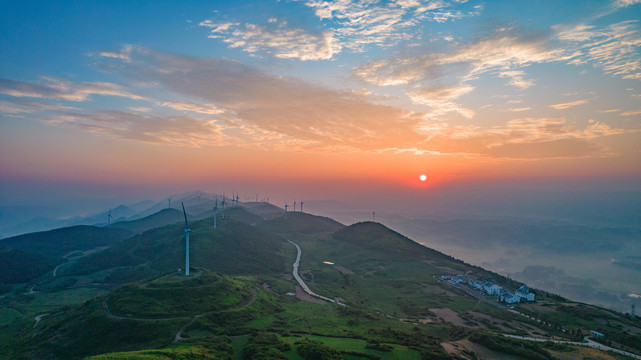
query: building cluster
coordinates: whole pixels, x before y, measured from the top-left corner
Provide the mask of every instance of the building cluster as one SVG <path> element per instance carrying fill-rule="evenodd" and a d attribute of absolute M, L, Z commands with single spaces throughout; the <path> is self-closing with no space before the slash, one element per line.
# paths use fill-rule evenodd
<path fill-rule="evenodd" d="M 441 278 L 453 284 L 457 285 L 462 283 L 466 283 L 470 286 L 484 292 L 489 295 L 497 295 L 499 300 L 506 303 L 511 304 L 522 302 L 531 302 L 535 300 L 535 294 L 531 292 L 528 286 L 524 285 L 520 287 L 515 291 L 511 291 L 510 289 L 504 288 L 490 281 L 483 280 L 469 279 L 462 275 L 442 275 Z"/>

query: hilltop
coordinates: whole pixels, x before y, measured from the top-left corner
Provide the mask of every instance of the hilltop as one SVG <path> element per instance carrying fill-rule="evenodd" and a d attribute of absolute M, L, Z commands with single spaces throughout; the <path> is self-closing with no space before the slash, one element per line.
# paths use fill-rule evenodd
<path fill-rule="evenodd" d="M 114 222 L 111 227 L 127 230 L 133 233 L 139 234 L 145 231 L 164 226 L 184 221 L 182 211 L 174 209 L 164 209 L 140 219 L 125 221 Z"/>

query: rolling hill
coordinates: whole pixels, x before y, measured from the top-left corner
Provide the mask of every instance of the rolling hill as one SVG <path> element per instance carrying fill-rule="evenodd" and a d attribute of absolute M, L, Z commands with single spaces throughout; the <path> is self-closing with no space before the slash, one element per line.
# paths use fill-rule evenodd
<path fill-rule="evenodd" d="M 442 275 L 460 275 L 470 279 L 489 280 L 513 290 L 521 284 L 423 246 L 379 223 L 365 222 L 345 226 L 328 218 L 294 212 L 267 219 L 240 206 L 226 211 L 226 219 L 219 218 L 214 230 L 212 217 L 191 222 L 190 248 L 192 273 L 187 279 L 175 271 L 184 265 L 184 235 L 182 223 L 146 230 L 103 251 L 81 258 L 53 281 L 45 275 L 39 279 L 41 294 L 12 293 L 0 300 L 0 306 L 15 308 L 26 314 L 0 327 L 0 345 L 11 358 L 78 359 L 95 354 L 91 359 L 200 359 L 205 358 L 318 359 L 552 359 L 615 358 L 605 352 L 579 345 L 592 329 L 607 334 L 602 342 L 627 351 L 641 352 L 641 329 L 636 318 L 568 300 L 536 289 L 537 302 L 513 304 L 511 308 L 463 283 L 457 283 Z M 110 277 L 142 280 L 123 285 L 99 296 L 67 306 L 49 307 L 39 301 L 73 292 L 80 283 L 102 288 Z M 286 239 L 302 249 L 297 273 L 313 292 L 346 305 L 333 304 L 305 293 L 290 274 L 298 249 Z M 574 341 L 563 343 L 525 341 L 516 337 Z"/>

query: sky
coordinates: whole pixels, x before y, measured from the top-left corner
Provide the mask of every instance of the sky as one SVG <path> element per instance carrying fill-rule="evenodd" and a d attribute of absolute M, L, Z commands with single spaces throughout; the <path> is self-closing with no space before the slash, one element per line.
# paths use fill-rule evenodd
<path fill-rule="evenodd" d="M 600 189 L 639 189 L 641 170 L 641 0 L 579 1 L 374 0 L 148 1 L 23 1 L 0 1 L 0 198 L 15 203 L 64 196 L 147 196 L 193 190 L 273 193 L 272 199 L 328 197 L 359 193 L 366 197 L 384 191 L 416 197 L 445 188 L 483 184 Z"/>

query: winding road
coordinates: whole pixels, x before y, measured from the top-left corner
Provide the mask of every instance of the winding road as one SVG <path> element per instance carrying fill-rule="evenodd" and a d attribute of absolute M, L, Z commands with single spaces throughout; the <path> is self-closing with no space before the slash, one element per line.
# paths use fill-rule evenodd
<path fill-rule="evenodd" d="M 341 306 L 345 306 L 347 305 L 335 299 L 331 299 L 315 293 L 311 290 L 299 275 L 299 265 L 302 254 L 302 251 L 299 245 L 289 240 L 286 240 L 295 246 L 297 250 L 297 256 L 295 261 L 293 264 L 293 275 L 296 280 L 304 291 L 308 294 L 314 297 L 327 301 L 337 304 Z"/>

